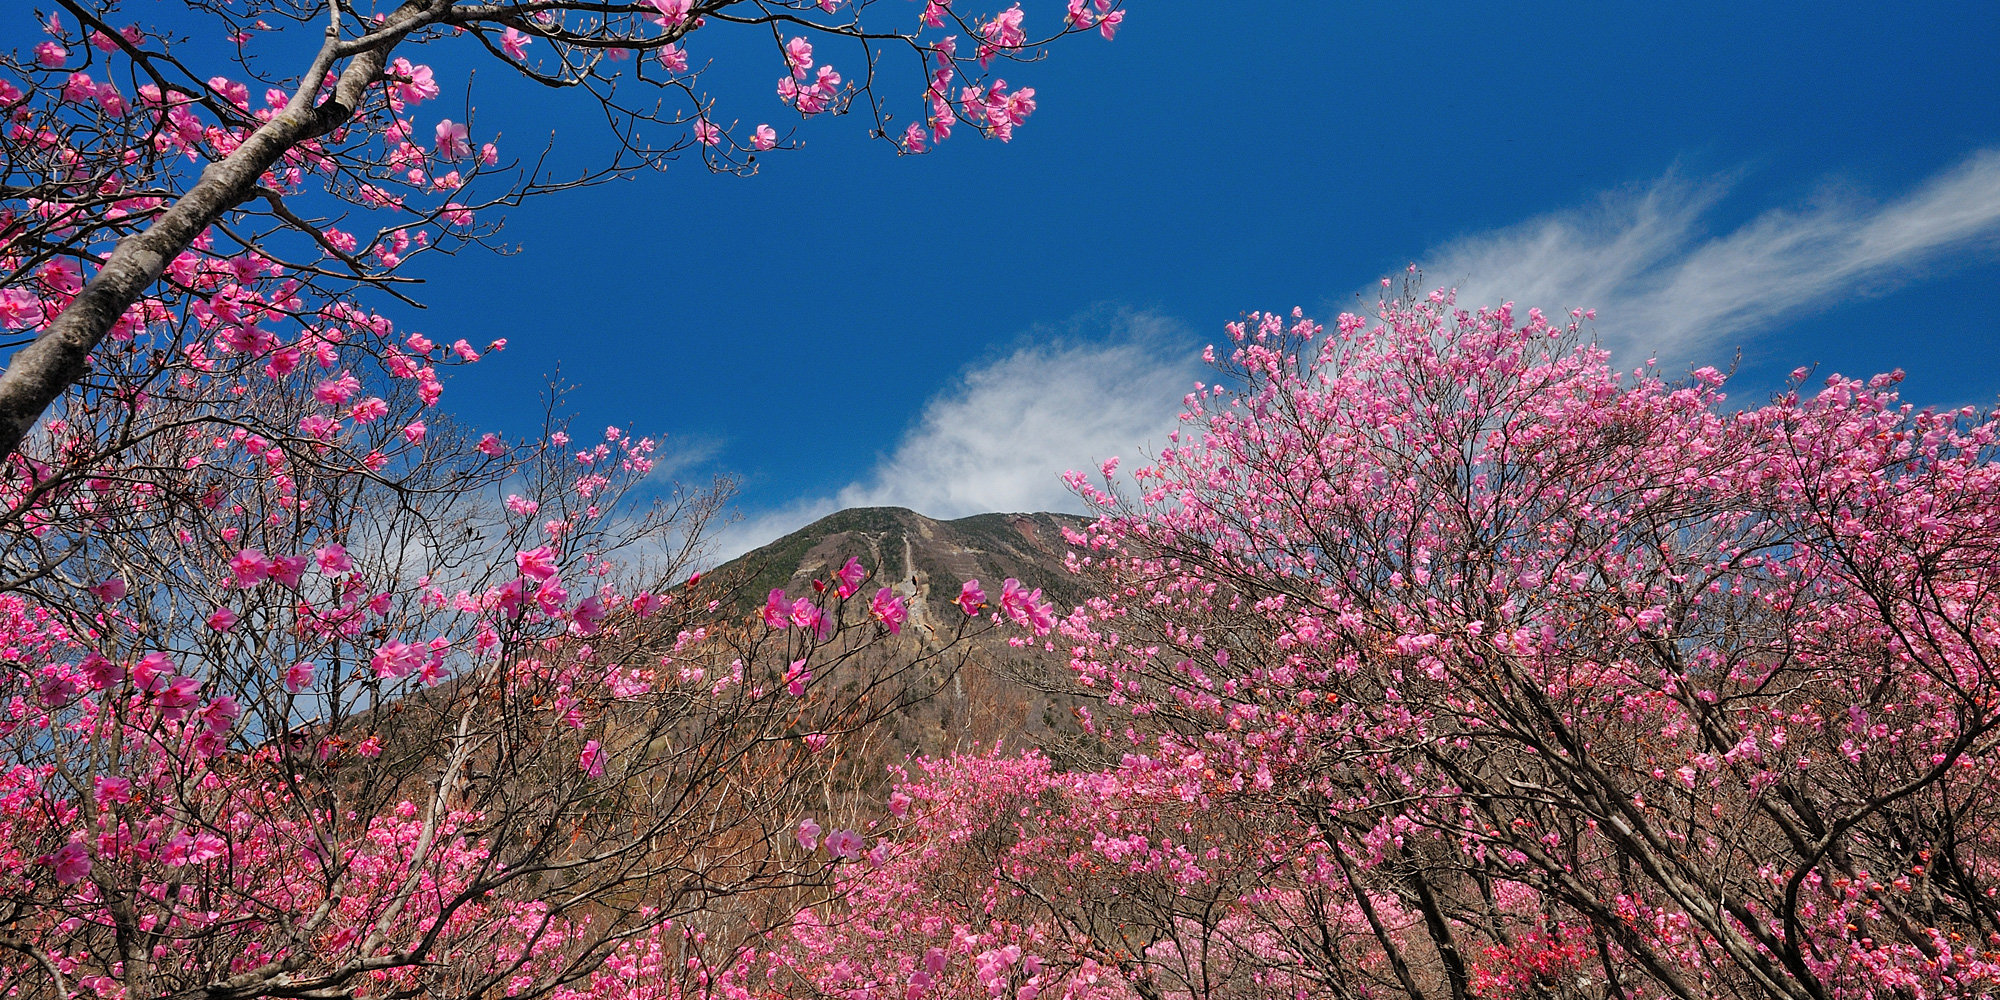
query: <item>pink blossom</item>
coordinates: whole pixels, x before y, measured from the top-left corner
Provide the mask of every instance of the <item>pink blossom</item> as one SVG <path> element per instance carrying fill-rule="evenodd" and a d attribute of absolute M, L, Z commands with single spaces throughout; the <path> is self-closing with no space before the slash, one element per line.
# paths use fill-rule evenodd
<path fill-rule="evenodd" d="M 320 441 L 329 441 L 339 432 L 340 424 L 338 420 L 322 414 L 312 414 L 301 419 L 298 426 L 300 432 L 309 438 Z"/>
<path fill-rule="evenodd" d="M 229 567 L 234 576 L 234 585 L 239 588 L 249 588 L 267 579 L 270 575 L 271 563 L 268 557 L 261 551 L 253 548 L 245 548 L 238 551 L 230 560 Z"/>
<path fill-rule="evenodd" d="M 630 607 L 636 616 L 643 619 L 649 617 L 663 607 L 666 603 L 665 599 L 650 592 L 641 592 L 630 600 Z"/>
<path fill-rule="evenodd" d="M 785 61 L 794 79 L 803 81 L 814 64 L 812 46 L 805 37 L 793 37 L 784 44 Z"/>
<path fill-rule="evenodd" d="M 207 79 L 206 84 L 225 100 L 243 110 L 249 110 L 249 94 L 247 85 L 241 82 L 232 81 L 220 76 Z"/>
<path fill-rule="evenodd" d="M 374 649 L 369 665 L 379 678 L 400 678 L 414 672 L 422 661 L 422 650 L 396 639 L 392 639 Z"/>
<path fill-rule="evenodd" d="M 506 54 L 516 60 L 525 60 L 525 48 L 534 41 L 532 37 L 511 27 L 506 29 L 501 39 L 501 47 Z"/>
<path fill-rule="evenodd" d="M 294 556 L 272 557 L 269 562 L 269 577 L 285 587 L 294 589 L 299 585 L 309 561 L 305 556 Z"/>
<path fill-rule="evenodd" d="M 315 550 L 313 554 L 314 561 L 322 574 L 333 576 L 343 575 L 352 572 L 354 567 L 345 547 L 337 543 L 330 543 Z"/>
<path fill-rule="evenodd" d="M 411 64 L 407 59 L 397 58 L 392 62 L 386 75 L 398 81 L 393 88 L 392 95 L 397 101 L 414 104 L 437 97 L 441 91 L 429 66 Z"/>
<path fill-rule="evenodd" d="M 35 294 L 24 289 L 11 288 L 0 290 L 0 326 L 17 329 L 38 327 L 46 321 L 46 315 L 40 300 Z"/>
<path fill-rule="evenodd" d="M 866 841 L 858 834 L 850 830 L 840 829 L 827 834 L 825 845 L 829 854 L 849 860 L 857 860 L 861 855 Z"/>
<path fill-rule="evenodd" d="M 859 562 L 857 557 L 851 557 L 834 575 L 839 582 L 836 592 L 839 597 L 844 599 L 853 596 L 858 590 L 860 584 L 867 575 L 867 571 Z"/>
<path fill-rule="evenodd" d="M 442 119 L 435 127 L 435 147 L 437 155 L 446 160 L 455 161 L 465 159 L 471 155 L 471 147 L 469 143 L 469 128 L 465 124 L 456 123 L 449 119 Z"/>
<path fill-rule="evenodd" d="M 528 550 L 518 551 L 516 555 L 516 564 L 521 575 L 539 582 L 546 582 L 554 578 L 558 572 L 557 555 L 554 549 L 547 545 Z"/>
<path fill-rule="evenodd" d="M 579 602 L 571 612 L 576 634 L 583 637 L 589 637 L 598 633 L 607 612 L 602 601 L 594 595 Z"/>
<path fill-rule="evenodd" d="M 108 115 L 119 116 L 124 115 L 128 109 L 125 99 L 113 83 L 107 81 L 98 87 L 94 95 L 97 103 Z"/>
<path fill-rule="evenodd" d="M 112 804 L 129 803 L 132 799 L 132 783 L 128 778 L 112 776 L 99 776 L 94 779 L 95 795 L 100 804 Z"/>
<path fill-rule="evenodd" d="M 892 634 L 899 634 L 901 625 L 905 622 L 908 616 L 907 605 L 886 586 L 879 589 L 871 601 L 870 611 L 873 616 L 884 624 Z"/>
<path fill-rule="evenodd" d="M 67 49 L 53 41 L 44 41 L 33 47 L 39 65 L 46 68 L 54 68 L 63 65 L 69 54 Z"/>
<path fill-rule="evenodd" d="M 146 654 L 134 663 L 131 673 L 135 686 L 141 691 L 149 693 L 157 692 L 174 673 L 174 664 L 166 653 L 156 651 Z"/>
<path fill-rule="evenodd" d="M 1000 603 L 1000 607 L 1003 613 L 1017 622 L 1025 621 L 1025 613 L 1024 606 L 1027 596 L 1018 579 L 1009 577 L 1004 580 Z"/>
<path fill-rule="evenodd" d="M 85 878 L 91 870 L 91 859 L 87 849 L 81 842 L 71 841 L 43 860 L 53 871 L 58 882 L 67 885 L 75 884 Z"/>
<path fill-rule="evenodd" d="M 763 621 L 766 626 L 773 629 L 784 629 L 790 625 L 788 617 L 791 604 L 782 588 L 774 588 L 769 593 L 763 613 Z"/>
<path fill-rule="evenodd" d="M 187 716 L 198 698 L 199 682 L 195 677 L 177 676 L 168 682 L 156 695 L 162 718 L 168 721 L 177 721 Z"/>
<path fill-rule="evenodd" d="M 656 24 L 666 28 L 678 27 L 686 22 L 692 5 L 692 0 L 647 0 L 650 6 L 659 12 L 659 16 L 653 19 Z"/>
<path fill-rule="evenodd" d="M 1041 593 L 1039 588 L 1030 595 L 1030 600 L 1027 606 L 1027 623 L 1036 636 L 1046 635 L 1056 627 L 1056 621 L 1053 604 L 1039 600 Z"/>
<path fill-rule="evenodd" d="M 79 104 L 91 102 L 96 98 L 97 90 L 94 80 L 86 74 L 78 72 L 70 74 L 61 92 L 65 101 Z"/>
<path fill-rule="evenodd" d="M 698 118 L 694 125 L 694 130 L 697 141 L 704 145 L 716 146 L 720 141 L 721 134 L 719 128 L 705 118 Z"/>
<path fill-rule="evenodd" d="M 811 817 L 802 820 L 798 826 L 795 835 L 797 841 L 802 848 L 808 851 L 816 850 L 822 829 Z"/>
<path fill-rule="evenodd" d="M 687 71 L 689 63 L 687 54 L 684 48 L 677 44 L 667 44 L 656 51 L 656 58 L 662 67 L 670 72 L 678 73 Z"/>
<path fill-rule="evenodd" d="M 79 665 L 93 689 L 102 690 L 121 682 L 127 674 L 123 665 L 96 652 L 90 652 Z"/>
<path fill-rule="evenodd" d="M 1023 26 L 1024 13 L 1017 2 L 1013 7 L 1000 13 L 980 27 L 979 34 L 983 40 L 978 47 L 977 57 L 982 66 L 988 65 L 993 55 L 1002 50 L 1018 49 L 1025 44 L 1026 38 Z"/>
<path fill-rule="evenodd" d="M 1009 578 L 1004 581 L 1001 602 L 1002 612 L 1016 623 L 1029 626 L 1036 635 L 1044 635 L 1054 627 L 1053 608 L 1042 601 L 1042 591 L 1038 588 L 1030 592 L 1023 590 L 1018 580 Z"/>
<path fill-rule="evenodd" d="M 525 610 L 525 582 L 517 578 L 489 591 L 490 606 L 500 612 L 502 616 L 510 620 L 518 619 Z"/>
<path fill-rule="evenodd" d="M 912 797 L 900 789 L 891 793 L 888 800 L 888 807 L 892 815 L 898 818 L 905 817 L 913 801 Z"/>
<path fill-rule="evenodd" d="M 52 670 L 45 670 L 38 683 L 38 690 L 43 706 L 52 708 L 67 704 L 80 693 L 80 687 L 75 683 L 73 674 Z"/>
<path fill-rule="evenodd" d="M 499 457 L 506 453 L 506 446 L 495 433 L 486 433 L 476 446 L 476 450 L 489 457 Z"/>
<path fill-rule="evenodd" d="M 225 695 L 214 699 L 196 713 L 197 718 L 212 732 L 221 732 L 230 729 L 242 712 L 233 698 Z"/>
<path fill-rule="evenodd" d="M 831 624 L 820 607 L 810 597 L 802 596 L 792 603 L 789 612 L 789 621 L 797 628 L 813 630 L 818 638 L 824 640 L 829 633 Z"/>
<path fill-rule="evenodd" d="M 109 578 L 87 588 L 88 592 L 98 600 L 108 603 L 115 602 L 123 598 L 128 590 L 124 580 L 114 577 Z"/>
<path fill-rule="evenodd" d="M 767 124 L 760 124 L 755 129 L 752 139 L 752 145 L 756 150 L 764 151 L 774 148 L 778 141 L 777 134 L 773 128 Z"/>
<path fill-rule="evenodd" d="M 319 382 L 313 389 L 314 399 L 323 404 L 334 406 L 344 405 L 357 393 L 360 387 L 359 380 L 349 372 L 342 371 L 338 376 Z"/>
<path fill-rule="evenodd" d="M 402 433 L 405 439 L 411 443 L 419 443 L 424 439 L 427 433 L 427 428 L 423 420 L 415 420 L 407 424 L 403 429 Z"/>
<path fill-rule="evenodd" d="M 975 578 L 964 582 L 960 593 L 954 602 L 968 615 L 978 614 L 979 609 L 986 604 L 986 596 L 979 583 Z"/>
<path fill-rule="evenodd" d="M 235 627 L 239 620 L 237 614 L 225 607 L 218 607 L 205 619 L 205 623 L 209 629 L 219 633 L 227 633 Z"/>
<path fill-rule="evenodd" d="M 357 425 L 369 423 L 385 415 L 388 410 L 387 403 L 378 397 L 369 397 L 355 404 L 349 412 L 349 416 Z"/>
<path fill-rule="evenodd" d="M 588 776 L 593 778 L 602 777 L 604 770 L 604 755 L 599 740 L 591 740 L 586 742 L 579 755 L 579 767 Z"/>
<path fill-rule="evenodd" d="M 311 661 L 299 661 L 288 667 L 284 675 L 284 685 L 289 692 L 296 693 L 309 686 L 312 682 L 316 667 Z"/>

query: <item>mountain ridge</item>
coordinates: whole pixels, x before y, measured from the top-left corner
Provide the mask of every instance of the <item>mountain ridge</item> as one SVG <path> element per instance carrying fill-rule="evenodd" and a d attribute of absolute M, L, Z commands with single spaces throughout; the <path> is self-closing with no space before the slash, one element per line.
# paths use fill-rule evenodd
<path fill-rule="evenodd" d="M 965 581 L 976 578 L 991 591 L 1009 576 L 1043 592 L 1062 611 L 1081 603 L 1088 591 L 1062 565 L 1068 549 L 1061 530 L 1090 523 L 1087 517 L 1055 512 L 990 512 L 949 520 L 931 518 L 905 507 L 847 507 L 724 562 L 703 576 L 740 587 L 736 608 L 744 613 L 761 606 L 771 588 L 796 594 L 814 578 L 826 578 L 850 557 L 859 558 L 877 584 L 893 586 L 904 598 L 923 601 L 928 611 L 936 611 L 956 597 Z"/>

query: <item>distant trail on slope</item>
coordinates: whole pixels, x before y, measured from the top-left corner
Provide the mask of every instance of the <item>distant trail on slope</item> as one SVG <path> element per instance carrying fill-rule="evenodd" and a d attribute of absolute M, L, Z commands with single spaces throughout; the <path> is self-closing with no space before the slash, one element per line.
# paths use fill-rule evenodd
<path fill-rule="evenodd" d="M 926 599 L 928 587 L 918 585 L 917 572 L 909 533 L 905 531 L 902 537 L 905 561 L 905 569 L 909 574 L 911 591 L 910 596 L 910 616 L 913 624 L 931 639 L 935 647 L 935 630 L 926 619 Z"/>
<path fill-rule="evenodd" d="M 911 623 L 925 640 L 932 650 L 941 649 L 935 626 L 928 621 L 927 613 L 928 593 L 930 589 L 928 582 L 920 584 L 909 533 L 905 532 L 902 539 L 904 544 L 905 566 L 910 575 L 911 594 L 909 602 Z M 953 671 L 952 680 L 954 700 L 960 702 L 964 700 L 962 672 Z"/>

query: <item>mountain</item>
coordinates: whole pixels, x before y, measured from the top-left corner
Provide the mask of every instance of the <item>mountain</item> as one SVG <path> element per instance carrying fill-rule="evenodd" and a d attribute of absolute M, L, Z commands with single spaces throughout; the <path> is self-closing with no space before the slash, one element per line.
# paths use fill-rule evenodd
<path fill-rule="evenodd" d="M 796 596 L 810 592 L 813 580 L 826 580 L 852 556 L 872 571 L 864 593 L 886 584 L 910 602 L 913 619 L 901 634 L 872 649 L 857 669 L 888 665 L 884 658 L 911 657 L 934 650 L 964 613 L 952 603 L 967 579 L 977 579 L 991 596 L 1009 576 L 1043 592 L 1062 614 L 1086 600 L 1087 587 L 1064 569 L 1064 528 L 1086 524 L 1088 519 L 1060 513 L 989 513 L 942 522 L 900 507 L 869 507 L 839 511 L 705 573 L 720 592 L 733 594 L 737 612 L 746 616 L 759 612 L 772 588 Z M 1037 744 L 1059 755 L 1079 730 L 1072 711 L 1084 702 L 1067 693 L 1067 655 L 1043 646 L 1011 646 L 1006 639 L 1023 633 L 1005 628 L 966 641 L 951 660 L 957 668 L 936 676 L 937 694 L 901 714 L 891 728 L 892 757 L 960 751 L 1004 741 L 1011 748 Z"/>

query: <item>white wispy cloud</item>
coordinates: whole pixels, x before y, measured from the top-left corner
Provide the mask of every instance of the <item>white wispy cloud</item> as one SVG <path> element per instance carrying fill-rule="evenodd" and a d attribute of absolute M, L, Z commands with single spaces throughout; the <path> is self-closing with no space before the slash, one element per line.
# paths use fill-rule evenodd
<path fill-rule="evenodd" d="M 998 359 L 972 368 L 928 401 L 919 417 L 868 474 L 827 495 L 805 498 L 776 510 L 756 514 L 724 529 L 714 539 L 714 558 L 723 560 L 840 509 L 859 506 L 903 506 L 940 519 L 993 511 L 1081 510 L 1059 478 L 1066 469 L 1092 469 L 1113 455 L 1131 459 L 1162 446 L 1175 425 L 1179 404 L 1200 373 L 1198 341 L 1177 322 L 1149 313 L 1105 310 L 1077 318 L 1060 330 L 1035 331 L 1029 342 Z"/>
<path fill-rule="evenodd" d="M 1425 255 L 1421 266 L 1429 282 L 1456 285 L 1463 306 L 1511 301 L 1553 312 L 1579 307 L 1598 310 L 1597 333 L 1614 351 L 1655 353 L 1664 360 L 1684 361 L 1790 319 L 1853 298 L 1886 293 L 1933 269 L 2000 246 L 2000 151 L 1986 149 L 1890 201 L 1876 202 L 1829 184 L 1806 206 L 1771 209 L 1731 232 L 1713 236 L 1703 224 L 1732 185 L 1730 178 L 1693 182 L 1672 173 L 1645 187 L 1605 195 L 1595 204 L 1452 242 Z"/>

